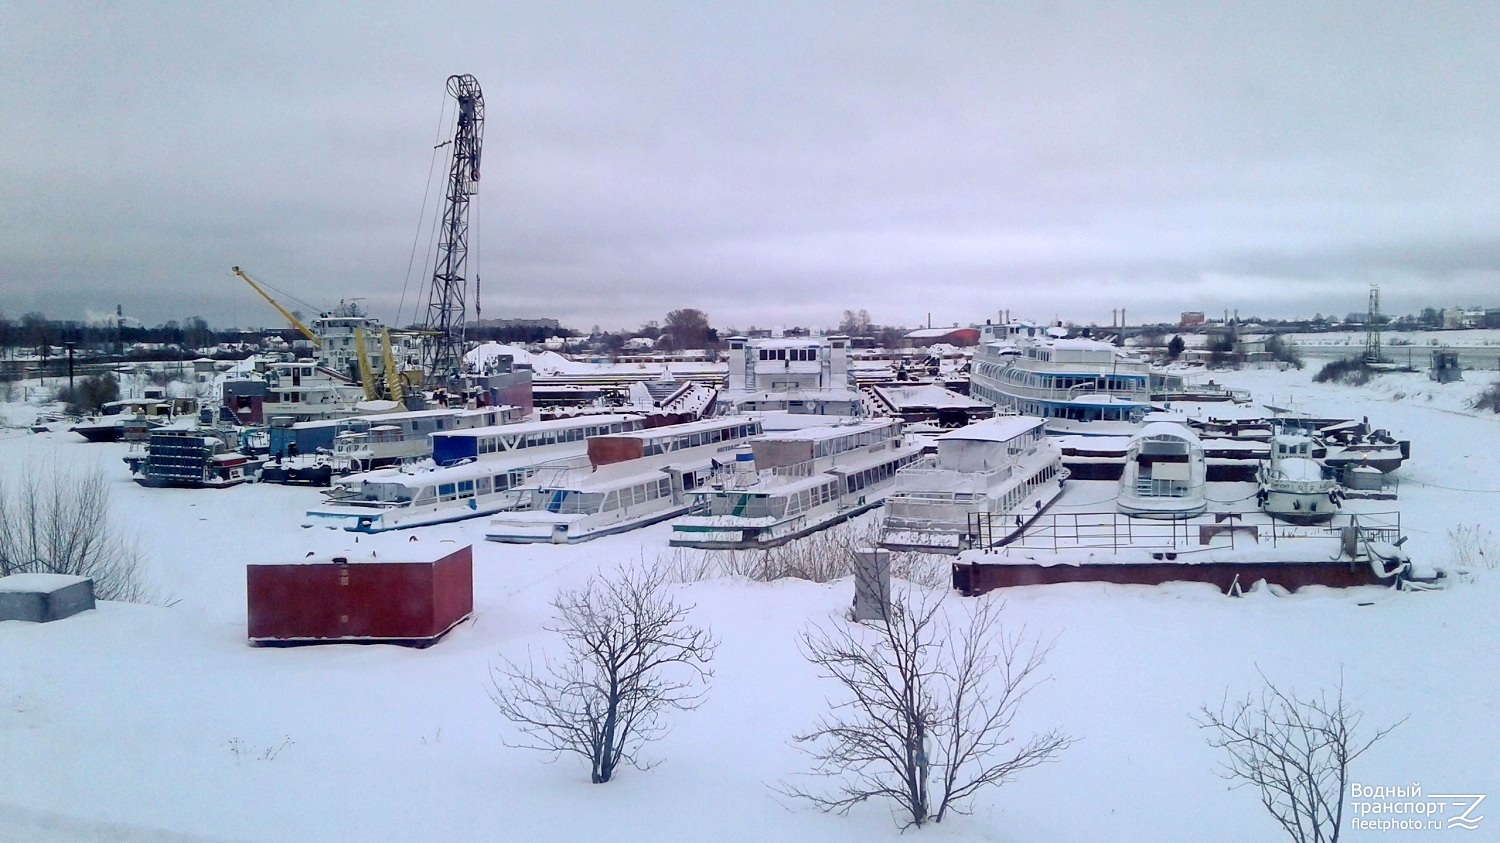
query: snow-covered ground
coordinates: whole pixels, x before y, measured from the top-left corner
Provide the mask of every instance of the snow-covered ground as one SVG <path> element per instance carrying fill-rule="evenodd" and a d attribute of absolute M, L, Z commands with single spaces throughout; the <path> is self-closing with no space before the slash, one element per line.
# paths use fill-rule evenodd
<path fill-rule="evenodd" d="M 432 649 L 342 646 L 258 650 L 245 644 L 245 563 L 285 561 L 354 547 L 352 534 L 299 528 L 302 512 L 319 498 L 313 490 L 251 484 L 218 491 L 143 489 L 131 483 L 120 459 L 126 446 L 85 444 L 74 434 L 0 430 L 0 471 L 27 463 L 101 467 L 110 479 L 115 516 L 141 543 L 153 581 L 172 606 L 113 604 L 55 623 L 0 622 L 0 840 L 652 840 L 894 840 L 901 836 L 886 806 L 866 803 L 842 818 L 779 798 L 770 786 L 807 767 L 789 736 L 809 726 L 830 691 L 798 654 L 795 634 L 811 621 L 832 622 L 851 601 L 851 583 L 713 581 L 677 587 L 679 596 L 722 641 L 709 700 L 644 754 L 663 763 L 648 772 L 625 770 L 607 786 L 590 785 L 586 768 L 503 745 L 511 730 L 487 696 L 491 662 L 555 644 L 544 630 L 553 593 L 614 566 L 648 564 L 667 551 L 668 524 L 572 547 L 499 545 L 483 541 L 484 520 L 359 539 L 358 549 L 428 559 L 462 542 L 475 544 L 475 618 Z M 1257 671 L 1302 691 L 1344 680 L 1368 727 L 1411 718 L 1355 764 L 1352 780 L 1391 788 L 1419 782 L 1427 793 L 1500 793 L 1500 622 L 1495 621 L 1500 574 L 1488 571 L 1472 582 L 1438 593 L 1308 590 L 1291 597 L 1226 598 L 1208 586 L 1137 587 L 1082 585 L 1023 588 L 1005 593 L 1007 624 L 1056 641 L 1044 683 L 1027 702 L 1016 728 L 1027 732 L 1059 726 L 1079 739 L 1062 757 L 978 798 L 973 812 L 919 832 L 926 838 L 1006 841 L 1269 841 L 1282 835 L 1251 791 L 1231 790 L 1215 771 L 1220 759 L 1189 716 L 1199 705 L 1256 688 Z M 1253 390 L 1258 399 L 1319 414 L 1365 417 L 1413 443 L 1413 459 L 1401 469 L 1400 505 L 1412 555 L 1440 564 L 1451 561 L 1450 529 L 1469 524 L 1491 531 L 1500 494 L 1500 418 L 1464 406 L 1486 379 L 1439 387 L 1421 375 L 1387 375 L 1362 388 L 1311 384 L 1311 371 L 1214 373 L 1220 382 Z M 1344 840 L 1443 840 L 1456 833 L 1346 830 Z M 3 421 L 24 425 L 35 408 L 0 404 Z M 1471 838 L 1500 840 L 1500 817 L 1490 817 Z"/>

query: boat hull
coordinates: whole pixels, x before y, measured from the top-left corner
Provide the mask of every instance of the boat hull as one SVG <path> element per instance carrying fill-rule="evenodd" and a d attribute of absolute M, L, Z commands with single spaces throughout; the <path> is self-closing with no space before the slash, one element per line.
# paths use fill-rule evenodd
<path fill-rule="evenodd" d="M 1009 513 L 987 513 L 982 515 L 991 521 L 1011 519 L 1015 520 L 1015 527 L 996 541 L 992 536 L 977 543 L 974 537 L 964 535 L 968 528 L 966 523 L 963 531 L 906 529 L 891 529 L 892 538 L 882 539 L 878 545 L 886 550 L 954 555 L 973 546 L 1000 547 L 1013 541 L 1022 534 L 1061 497 L 1064 490 L 1063 481 L 1050 481 Z"/>
<path fill-rule="evenodd" d="M 585 519 L 570 522 L 540 520 L 524 522 L 518 520 L 507 524 L 491 523 L 491 528 L 486 534 L 486 540 L 508 544 L 531 544 L 535 543 L 578 544 L 602 537 L 626 532 L 670 519 L 686 511 L 685 507 L 678 506 L 652 513 L 606 523 L 590 523 Z"/>
<path fill-rule="evenodd" d="M 883 497 L 845 508 L 822 513 L 812 510 L 784 520 L 768 524 L 744 524 L 726 520 L 722 523 L 714 523 L 723 517 L 697 516 L 695 521 L 674 524 L 669 546 L 711 550 L 764 549 L 776 547 L 839 523 L 883 504 Z"/>

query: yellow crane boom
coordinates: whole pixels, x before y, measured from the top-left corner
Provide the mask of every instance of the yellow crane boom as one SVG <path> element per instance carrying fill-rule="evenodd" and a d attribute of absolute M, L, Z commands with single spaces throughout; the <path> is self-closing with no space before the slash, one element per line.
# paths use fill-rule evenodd
<path fill-rule="evenodd" d="M 232 271 L 248 284 L 289 322 L 295 328 L 317 347 L 321 348 L 321 343 L 311 330 L 270 296 L 249 276 L 238 266 L 233 266 Z"/>

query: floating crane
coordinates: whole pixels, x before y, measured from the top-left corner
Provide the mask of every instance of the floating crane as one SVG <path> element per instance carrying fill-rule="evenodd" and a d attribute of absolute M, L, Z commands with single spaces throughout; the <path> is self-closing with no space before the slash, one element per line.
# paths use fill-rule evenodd
<path fill-rule="evenodd" d="M 242 279 L 274 308 L 294 327 L 316 347 L 321 348 L 321 342 L 308 327 L 295 316 L 284 308 L 247 274 L 238 266 L 232 266 L 231 271 Z"/>
<path fill-rule="evenodd" d="M 467 251 L 469 202 L 479 178 L 484 114 L 484 103 L 479 83 L 471 74 L 449 76 L 446 89 L 458 102 L 457 128 L 452 143 L 452 161 L 447 184 L 447 198 L 441 236 L 423 329 L 433 333 L 428 342 L 424 343 L 423 364 L 426 381 L 435 387 L 442 386 L 459 373 L 463 351 L 463 332 L 465 317 L 465 266 Z"/>

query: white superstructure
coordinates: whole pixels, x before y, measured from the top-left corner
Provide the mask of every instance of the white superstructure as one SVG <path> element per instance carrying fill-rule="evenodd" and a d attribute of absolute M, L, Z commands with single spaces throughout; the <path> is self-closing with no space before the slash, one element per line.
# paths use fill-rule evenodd
<path fill-rule="evenodd" d="M 1059 496 L 1069 471 L 1062 466 L 1061 452 L 1044 435 L 1044 419 L 1020 416 L 1006 416 L 971 424 L 936 437 L 936 452 L 898 471 L 894 490 L 887 497 L 882 525 L 883 547 L 955 553 L 972 541 L 971 519 L 979 515 L 997 528 L 1015 523 L 1011 534 L 1027 526 Z"/>
<path fill-rule="evenodd" d="M 869 419 L 832 422 L 766 434 L 751 443 L 753 460 L 740 460 L 717 475 L 712 486 L 692 493 L 694 513 L 674 521 L 670 545 L 706 548 L 741 548 L 773 546 L 823 528 L 880 504 L 893 484 L 896 472 L 920 457 L 920 448 L 905 441 L 898 419 Z"/>

